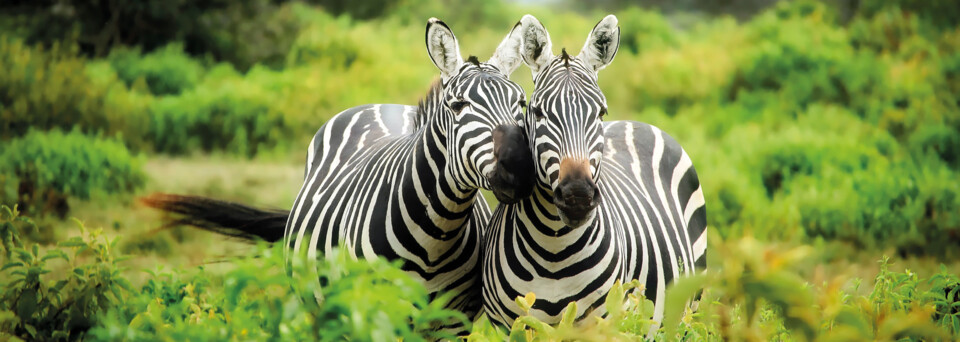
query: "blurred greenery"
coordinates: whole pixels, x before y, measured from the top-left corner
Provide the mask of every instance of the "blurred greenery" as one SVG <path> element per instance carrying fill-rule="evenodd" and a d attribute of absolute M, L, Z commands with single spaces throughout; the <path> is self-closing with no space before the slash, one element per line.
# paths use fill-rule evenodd
<path fill-rule="evenodd" d="M 131 192 L 143 186 L 145 175 L 141 168 L 142 160 L 132 155 L 121 142 L 86 136 L 75 130 L 65 134 L 58 130 L 48 132 L 32 131 L 25 136 L 5 143 L 5 148 L 0 154 L 0 198 L 3 202 L 18 203 L 24 211 L 38 214 L 53 213 L 63 218 L 68 210 L 67 197 L 89 199 L 93 195 L 117 195 Z"/>
<path fill-rule="evenodd" d="M 960 259 L 960 53 L 960 8 L 950 0 L 783 1 L 764 9 L 730 10 L 730 15 L 714 15 L 721 5 L 696 2 L 641 1 L 643 8 L 619 0 L 576 5 L 573 12 L 562 1 L 549 7 L 525 2 L 279 0 L 101 1 L 3 1 L 0 13 L 0 199 L 38 217 L 49 211 L 65 216 L 68 199 L 90 210 L 70 215 L 95 217 L 117 228 L 156 226 L 154 217 L 129 217 L 130 204 L 112 201 L 147 185 L 186 182 L 203 170 L 157 166 L 221 155 L 200 167 L 223 164 L 236 174 L 240 162 L 272 173 L 265 160 L 281 159 L 301 167 L 304 146 L 321 124 L 341 110 L 365 103 L 415 103 L 438 74 L 424 52 L 423 29 L 427 17 L 441 17 L 458 35 L 463 53 L 486 59 L 522 13 L 535 14 L 549 30 L 555 46 L 575 52 L 597 20 L 614 8 L 621 27 L 621 48 L 614 62 L 598 76 L 613 120 L 637 120 L 654 124 L 674 136 L 692 157 L 703 184 L 712 232 L 710 254 L 735 261 L 715 264 L 720 270 L 697 279 L 718 294 L 701 302 L 709 307 L 652 333 L 665 338 L 675 326 L 688 339 L 795 339 L 939 337 L 892 325 L 890 317 L 920 324 L 930 315 L 954 337 L 958 332 L 955 274 L 929 269 L 924 276 L 884 270 L 864 278 L 886 284 L 867 296 L 842 280 L 809 281 L 810 264 L 777 269 L 769 279 L 735 270 L 773 262 L 774 246 L 830 246 L 880 255 L 950 262 Z M 153 291 L 106 316 L 91 337 L 160 339 L 158 328 L 197 338 L 266 339 L 279 320 L 252 315 L 245 307 L 224 307 L 223 285 L 210 285 L 210 296 L 182 291 L 190 283 L 198 289 L 218 281 L 176 271 L 153 273 Z M 478 320 L 471 340 L 583 338 L 583 334 L 626 339 L 650 333 L 644 301 L 623 292 L 632 309 L 586 330 L 546 326 L 529 318 L 506 333 Z M 118 246 L 124 252 L 173 258 L 182 253 L 183 234 L 137 232 Z M 255 306 L 304 324 L 275 336 L 286 336 L 311 326 L 303 308 L 283 309 L 288 291 L 250 294 Z M 261 188 L 265 178 L 238 178 L 189 187 L 206 195 L 242 195 L 244 200 L 279 197 L 234 189 Z M 0 313 L 2 331 L 23 337 L 31 335 L 20 322 L 38 320 L 11 313 Z M 192 298 L 206 316 L 184 304 L 151 304 L 152 297 Z M 779 296 L 786 291 L 820 303 L 817 311 Z M 33 231 L 25 239 L 46 242 L 65 234 Z M 249 283 L 280 289 L 273 272 Z M 532 92 L 530 77 L 523 66 L 512 78 Z M 225 318 L 236 314 L 260 328 L 254 332 Z M 159 316 L 142 316 L 132 329 L 133 308 Z M 155 163 L 149 180 L 142 171 L 144 158 Z M 92 311 L 76 313 L 88 319 Z"/>

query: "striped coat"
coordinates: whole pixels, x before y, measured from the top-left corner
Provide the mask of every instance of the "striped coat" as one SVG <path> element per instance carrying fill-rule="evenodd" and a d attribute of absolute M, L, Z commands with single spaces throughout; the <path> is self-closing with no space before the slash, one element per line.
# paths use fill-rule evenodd
<path fill-rule="evenodd" d="M 703 270 L 706 266 L 706 211 L 698 178 L 690 158 L 675 140 L 654 126 L 632 121 L 601 122 L 607 111 L 606 101 L 597 84 L 597 72 L 612 61 L 620 39 L 615 16 L 608 16 L 595 27 L 579 56 L 571 57 L 565 51 L 558 57 L 550 53 L 549 37 L 542 25 L 531 16 L 525 16 L 521 23 L 525 38 L 521 52 L 533 71 L 535 88 L 525 120 L 531 149 L 534 156 L 537 181 L 532 195 L 516 204 L 501 204 L 497 208 L 484 241 L 483 290 L 484 309 L 494 321 L 509 325 L 522 312 L 513 299 L 533 291 L 537 296 L 530 313 L 549 323 L 557 323 L 567 303 L 577 301 L 577 319 L 604 313 L 601 305 L 614 282 L 638 279 L 645 284 L 645 295 L 655 302 L 655 318 L 658 322 L 663 316 L 664 289 L 674 278 Z"/>

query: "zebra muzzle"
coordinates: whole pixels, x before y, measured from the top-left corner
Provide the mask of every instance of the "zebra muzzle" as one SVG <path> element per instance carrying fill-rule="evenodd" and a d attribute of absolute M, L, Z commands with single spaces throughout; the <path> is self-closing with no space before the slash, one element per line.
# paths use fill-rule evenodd
<path fill-rule="evenodd" d="M 491 190 L 500 202 L 510 204 L 515 203 L 528 196 L 532 193 L 535 175 L 533 158 L 529 148 L 528 141 L 522 129 L 516 125 L 500 125 L 493 131 L 493 139 L 494 147 L 493 151 L 496 164 L 493 172 L 487 176 L 491 186 Z"/>
<path fill-rule="evenodd" d="M 589 163 L 585 160 L 577 160 L 565 159 L 561 162 L 558 186 L 554 190 L 554 203 L 560 211 L 561 216 L 570 225 L 570 223 L 578 224 L 592 213 L 599 205 L 601 197 L 599 188 L 593 180 L 589 168 Z"/>

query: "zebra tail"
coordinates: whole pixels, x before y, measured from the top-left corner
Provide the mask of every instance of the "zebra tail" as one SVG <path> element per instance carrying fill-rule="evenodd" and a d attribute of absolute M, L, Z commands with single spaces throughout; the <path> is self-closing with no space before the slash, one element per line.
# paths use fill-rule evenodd
<path fill-rule="evenodd" d="M 165 226 L 187 225 L 224 235 L 251 241 L 256 240 L 263 240 L 269 242 L 275 242 L 283 239 L 286 222 L 290 211 L 270 209 L 259 209 L 237 203 L 198 196 L 155 193 L 138 200 L 145 205 L 165 212 L 177 214 L 178 218 L 168 222 Z"/>

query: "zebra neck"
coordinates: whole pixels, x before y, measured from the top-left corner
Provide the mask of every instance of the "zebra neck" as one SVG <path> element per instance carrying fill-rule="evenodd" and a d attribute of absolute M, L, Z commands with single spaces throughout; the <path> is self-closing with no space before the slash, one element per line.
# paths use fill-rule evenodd
<path fill-rule="evenodd" d="M 450 173 L 447 161 L 448 157 L 445 132 L 440 123 L 429 122 L 420 133 L 413 147 L 413 158 L 408 171 L 403 173 L 403 186 L 402 195 L 406 203 L 419 202 L 422 207 L 417 213 L 411 210 L 409 219 L 427 232 L 444 233 L 436 238 L 447 239 L 450 232 L 455 232 L 468 223 L 476 197 L 477 189 L 463 189 L 457 185 L 455 179 Z"/>
<path fill-rule="evenodd" d="M 595 227 L 599 227 L 599 213 L 593 221 L 577 228 L 566 226 L 561 220 L 558 214 L 559 210 L 553 202 L 553 193 L 542 185 L 538 185 L 534 190 L 534 194 L 523 201 L 518 210 L 518 218 L 523 225 L 527 227 L 531 238 L 546 249 L 556 252 L 572 245 L 583 238 L 585 234 L 595 234 L 599 233 Z"/>

